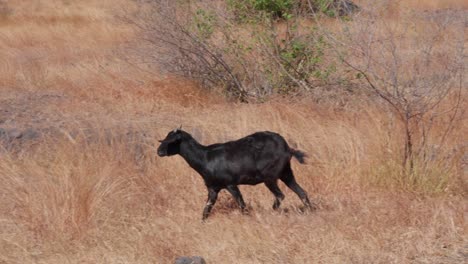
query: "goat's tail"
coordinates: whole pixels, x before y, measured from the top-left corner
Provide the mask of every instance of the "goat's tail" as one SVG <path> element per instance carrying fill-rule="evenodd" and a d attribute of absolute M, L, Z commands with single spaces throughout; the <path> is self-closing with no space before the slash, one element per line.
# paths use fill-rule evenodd
<path fill-rule="evenodd" d="M 293 156 L 300 162 L 298 163 L 305 164 L 305 159 L 307 156 L 307 154 L 306 153 L 296 149 L 290 148 L 290 152 L 292 155 Z"/>

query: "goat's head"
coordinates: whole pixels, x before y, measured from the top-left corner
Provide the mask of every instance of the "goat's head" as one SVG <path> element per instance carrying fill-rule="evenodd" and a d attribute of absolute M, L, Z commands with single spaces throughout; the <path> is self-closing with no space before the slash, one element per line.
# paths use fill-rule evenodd
<path fill-rule="evenodd" d="M 180 129 L 175 129 L 167 134 L 166 138 L 158 141 L 162 144 L 158 147 L 157 153 L 160 157 L 169 156 L 179 154 L 180 148 L 180 144 L 184 138 L 186 138 L 187 133 L 183 131 L 179 128 Z"/>

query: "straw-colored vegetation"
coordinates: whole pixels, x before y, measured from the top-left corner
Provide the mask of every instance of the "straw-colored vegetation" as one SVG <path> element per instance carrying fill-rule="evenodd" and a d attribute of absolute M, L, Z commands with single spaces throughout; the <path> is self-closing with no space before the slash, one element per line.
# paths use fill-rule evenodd
<path fill-rule="evenodd" d="M 138 9 L 131 0 L 42 1 L 0 1 L 0 211 L 0 263 L 170 263 L 180 255 L 201 255 L 210 263 L 463 263 L 468 256 L 466 152 L 468 131 L 466 111 L 466 79 L 455 77 L 450 83 L 458 93 L 448 95 L 436 110 L 438 114 L 430 121 L 430 129 L 412 129 L 415 149 L 414 165 L 403 164 L 405 135 L 404 126 L 388 105 L 369 91 L 350 95 L 327 91 L 326 101 L 317 100 L 317 94 L 302 93 L 300 97 L 271 96 L 262 103 L 238 103 L 227 100 L 214 91 L 204 90 L 191 80 L 162 74 L 157 65 L 141 63 L 141 50 L 152 51 L 139 38 L 141 31 L 122 17 Z M 233 140 L 259 130 L 271 130 L 281 133 L 291 145 L 308 153 L 308 165 L 292 163 L 297 179 L 319 207 L 315 212 L 300 213 L 297 209 L 302 202 L 282 184 L 286 197 L 280 212 L 272 211 L 273 196 L 265 186 L 241 186 L 250 213 L 242 215 L 227 191 L 222 193 L 207 222 L 201 223 L 201 213 L 206 197 L 204 182 L 180 157 L 160 158 L 156 156 L 157 141 L 180 124 L 203 144 Z M 464 0 L 432 1 L 398 1 L 382 19 L 397 21 L 408 8 L 428 15 L 449 10 L 468 10 Z M 8 139 L 4 134 L 16 131 L 16 140 Z M 355 1 L 361 5 L 370 5 L 376 1 Z M 455 115 L 451 106 L 460 105 Z M 418 146 L 425 147 L 416 157 Z M 414 27 L 424 27 L 423 23 L 414 23 Z M 364 88 L 365 82 L 355 84 Z"/>

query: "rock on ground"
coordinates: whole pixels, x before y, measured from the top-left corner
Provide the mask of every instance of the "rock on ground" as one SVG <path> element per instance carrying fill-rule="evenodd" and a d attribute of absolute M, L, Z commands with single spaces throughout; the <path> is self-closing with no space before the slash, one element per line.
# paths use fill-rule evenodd
<path fill-rule="evenodd" d="M 175 260 L 175 264 L 206 264 L 206 262 L 202 257 L 198 256 L 195 256 L 191 257 L 179 257 Z"/>

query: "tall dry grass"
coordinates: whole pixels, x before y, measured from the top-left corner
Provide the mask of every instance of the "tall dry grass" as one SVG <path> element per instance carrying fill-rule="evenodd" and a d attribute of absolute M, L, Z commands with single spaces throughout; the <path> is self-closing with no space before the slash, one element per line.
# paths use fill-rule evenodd
<path fill-rule="evenodd" d="M 8 263 L 23 262 L 112 262 L 169 263 L 178 255 L 203 255 L 209 262 L 262 263 L 371 262 L 375 263 L 430 262 L 456 263 L 463 259 L 466 227 L 464 220 L 464 198 L 456 193 L 430 198 L 396 189 L 378 188 L 361 177 L 376 164 L 374 154 L 381 150 L 387 131 L 379 131 L 380 122 L 373 113 L 355 115 L 343 113 L 338 116 L 325 110 L 318 109 L 307 114 L 287 104 L 278 102 L 260 106 L 230 106 L 222 105 L 204 110 L 192 107 L 170 111 L 180 117 L 168 122 L 169 113 L 151 118 L 134 119 L 129 117 L 118 123 L 98 119 L 92 123 L 93 135 L 78 135 L 70 139 L 67 135 L 45 138 L 35 149 L 17 156 L 3 154 L 0 166 L 2 202 L 2 260 Z M 274 212 L 271 208 L 273 197 L 264 186 L 241 186 L 250 210 L 249 215 L 242 215 L 232 199 L 226 192 L 222 193 L 212 216 L 207 223 L 200 223 L 201 209 L 206 195 L 202 180 L 179 158 L 155 159 L 156 139 L 178 123 L 191 124 L 186 128 L 205 144 L 236 138 L 259 129 L 275 130 L 285 135 L 293 145 L 308 152 L 310 156 L 308 165 L 293 164 L 298 180 L 320 206 L 318 211 L 301 215 L 296 209 L 300 202 L 293 193 L 281 185 L 287 196 L 281 212 Z M 78 123 L 68 128 L 69 134 L 88 125 Z M 129 131 L 148 133 L 146 137 L 129 135 Z"/>
<path fill-rule="evenodd" d="M 0 149 L 0 263 L 170 263 L 179 255 L 202 255 L 210 263 L 462 263 L 467 256 L 466 193 L 466 176 L 461 165 L 468 129 L 465 115 L 461 118 L 441 151 L 445 153 L 435 164 L 427 183 L 401 179 L 392 164 L 401 158 L 399 126 L 383 108 L 370 101 L 362 100 L 343 108 L 314 103 L 311 99 L 291 99 L 277 98 L 262 104 L 234 104 L 201 90 L 188 81 L 152 75 L 150 71 L 123 61 L 121 45 L 130 43 L 137 32 L 113 17 L 119 6 L 133 7 L 126 1 L 86 1 L 74 2 L 50 0 L 31 5 L 29 1 L 9 5 L 13 13 L 0 22 L 0 52 L 4 62 L 0 66 L 0 116 L 2 129 L 36 129 L 43 134 L 32 143 L 28 142 Z M 297 179 L 319 206 L 319 210 L 303 214 L 298 211 L 299 199 L 282 184 L 286 198 L 279 213 L 272 210 L 273 195 L 262 185 L 240 187 L 249 208 L 249 215 L 242 215 L 228 192 L 222 192 L 210 218 L 205 224 L 200 221 L 206 192 L 201 179 L 180 157 L 158 159 L 155 154 L 158 139 L 180 124 L 202 143 L 207 144 L 235 139 L 259 130 L 273 130 L 283 135 L 291 145 L 310 154 L 307 166 L 292 162 Z M 444 123 L 440 121 L 433 129 L 443 131 Z"/>

